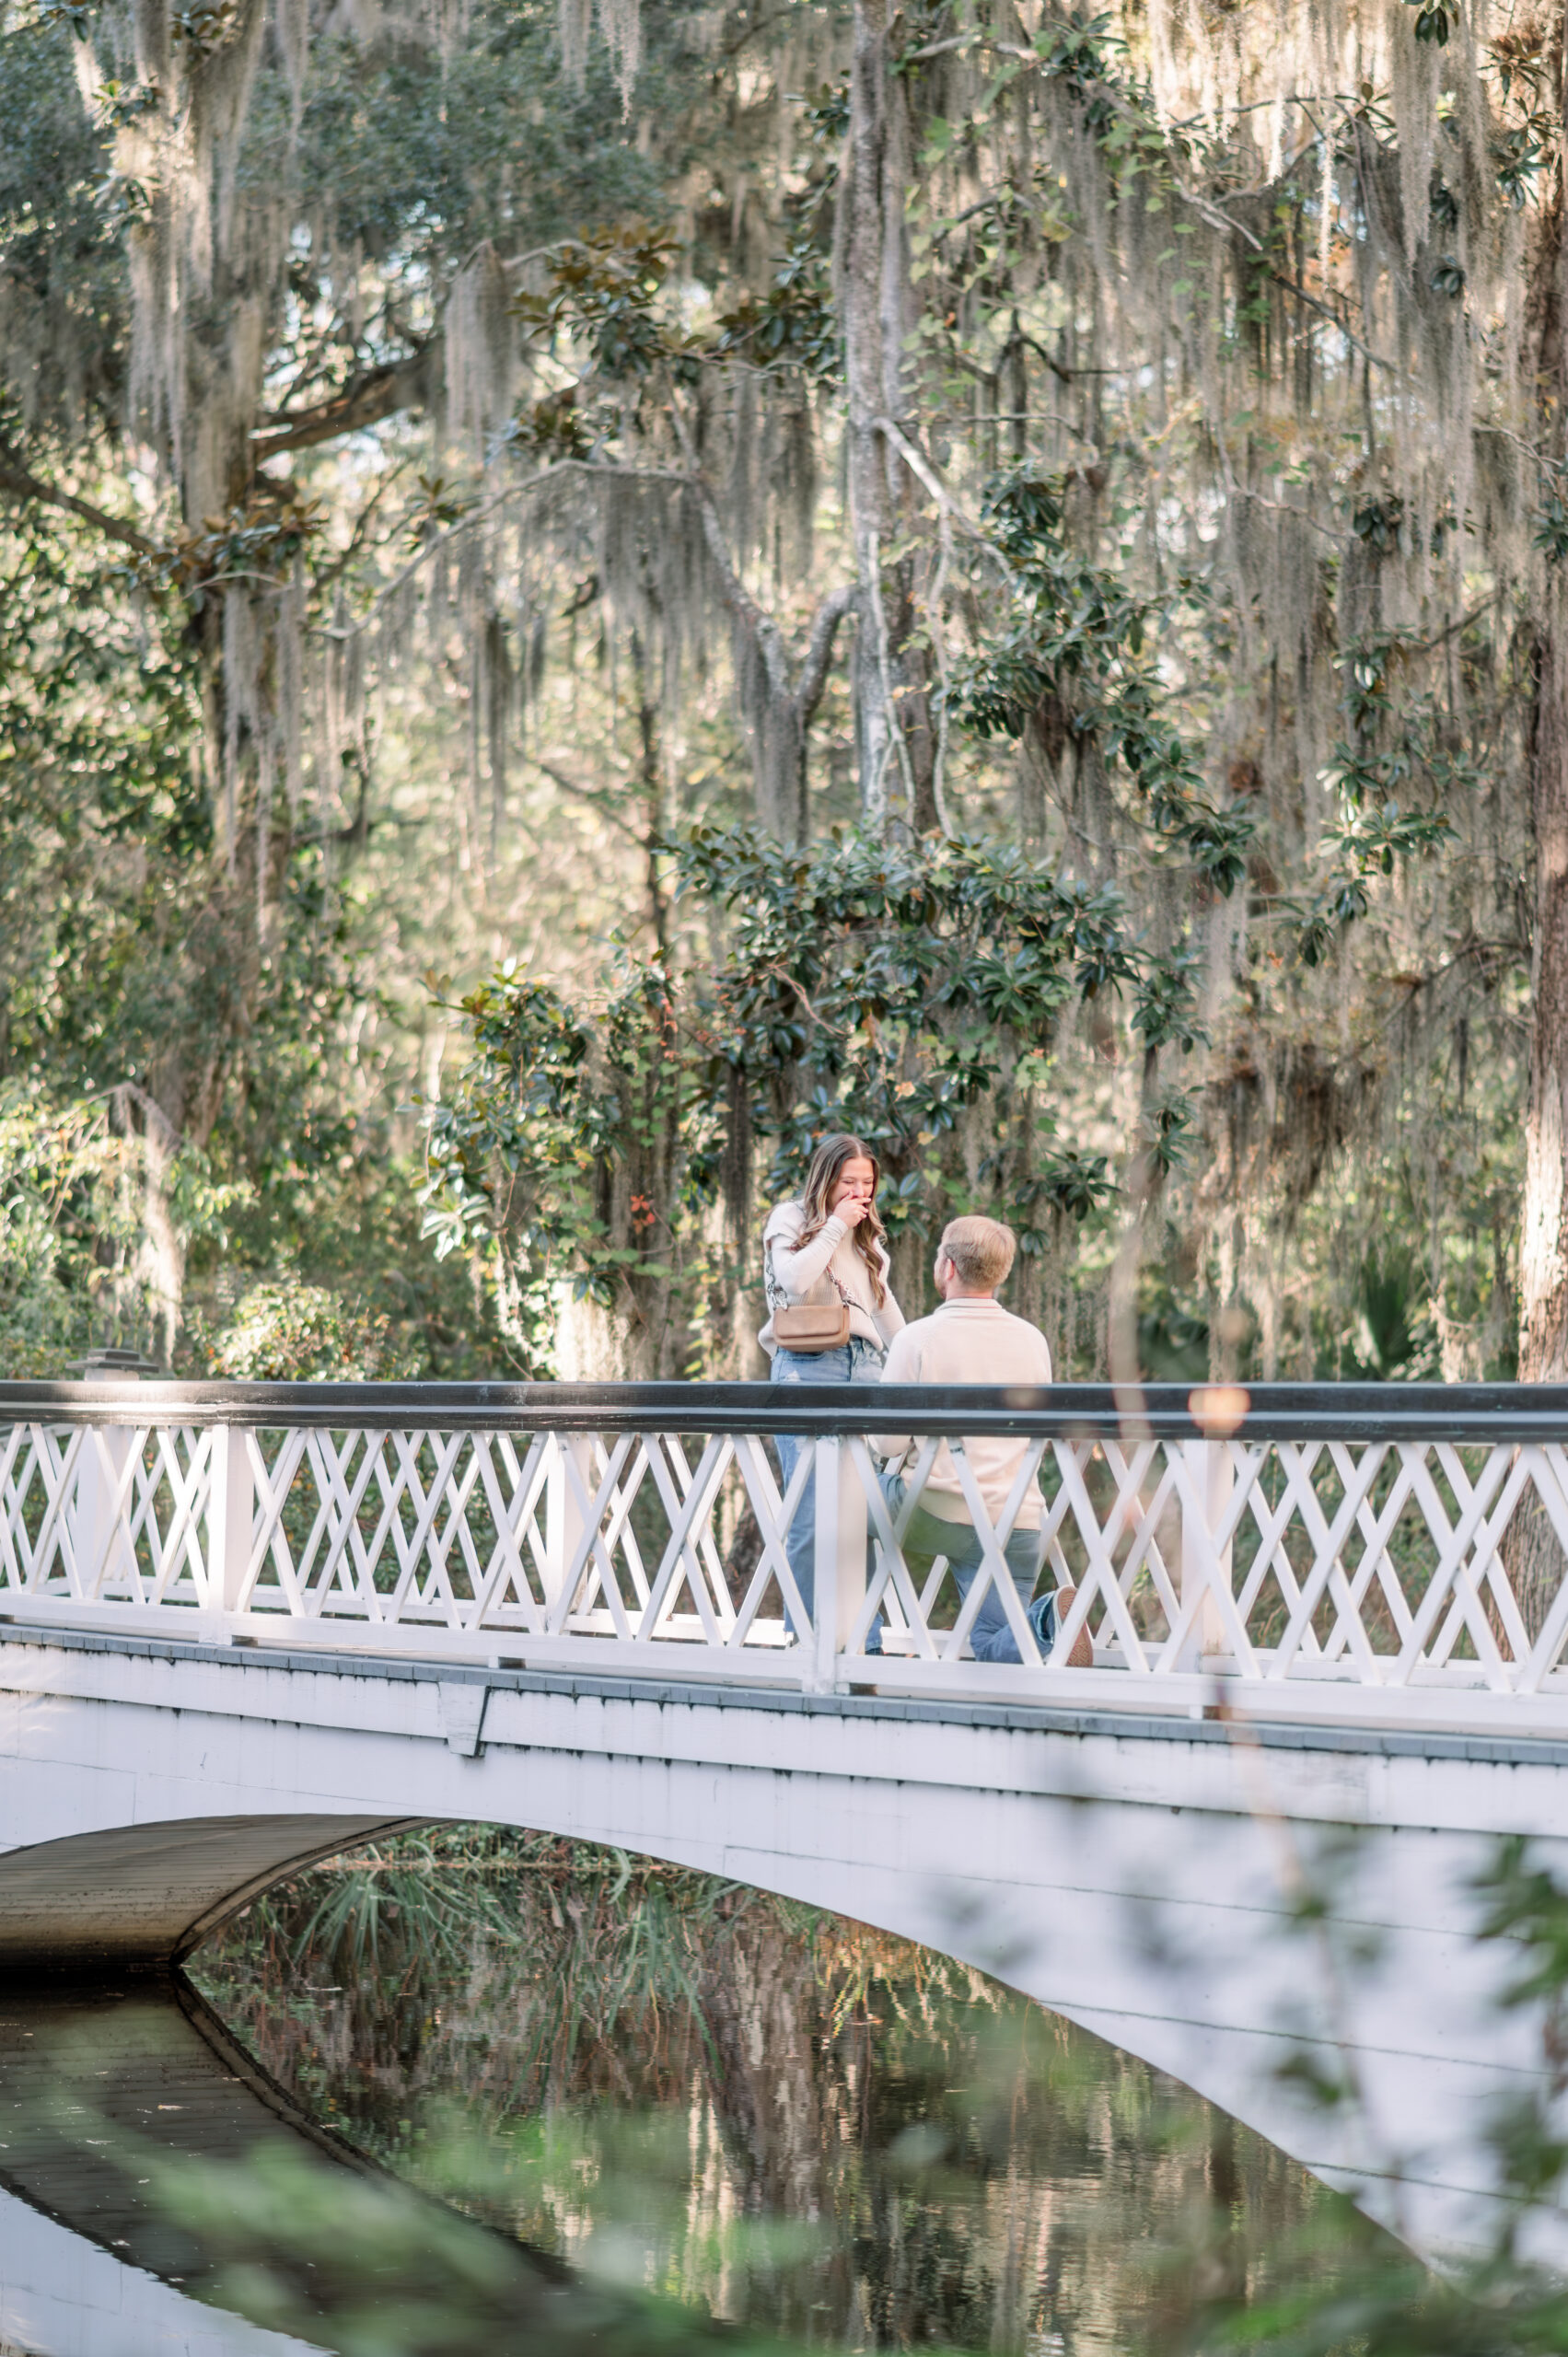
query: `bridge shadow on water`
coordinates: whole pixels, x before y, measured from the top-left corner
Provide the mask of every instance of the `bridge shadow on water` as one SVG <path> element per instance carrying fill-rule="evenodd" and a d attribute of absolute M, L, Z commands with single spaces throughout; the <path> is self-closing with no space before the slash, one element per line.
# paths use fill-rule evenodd
<path fill-rule="evenodd" d="M 366 2344 L 450 2351 L 644 2350 L 665 2337 L 642 2303 L 580 2284 L 557 2261 L 415 2192 L 319 2123 L 256 2064 L 188 1980 L 179 1974 L 59 1989 L 0 1987 L 0 2341 L 37 2357 L 149 2357 L 154 2351 L 261 2352 Z"/>

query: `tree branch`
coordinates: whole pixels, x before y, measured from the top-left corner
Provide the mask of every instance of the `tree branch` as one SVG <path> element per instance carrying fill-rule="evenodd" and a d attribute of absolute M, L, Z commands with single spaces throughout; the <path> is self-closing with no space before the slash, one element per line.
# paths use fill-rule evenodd
<path fill-rule="evenodd" d="M 145 1126 L 145 1135 L 156 1131 L 165 1151 L 172 1155 L 180 1144 L 180 1134 L 165 1109 L 151 1095 L 134 1081 L 126 1080 L 117 1085 L 110 1092 L 111 1101 L 123 1120 L 125 1106 L 133 1104 L 141 1111 Z"/>
<path fill-rule="evenodd" d="M 1373 351 L 1349 330 L 1336 310 L 1268 262 L 1263 241 L 1242 223 L 1226 214 L 1221 205 L 1187 183 L 1167 156 L 1167 164 L 1172 184 L 1181 200 L 1214 228 L 1241 238 L 1263 260 L 1270 278 L 1322 316 L 1372 365 L 1396 372 L 1398 363 Z M 1037 67 L 1043 62 L 1039 50 L 991 39 L 983 34 L 965 34 L 905 53 L 910 63 L 956 48 L 981 46 Z M 1106 83 L 1097 84 L 1096 96 L 1124 120 L 1141 128 L 1146 118 Z M 1252 191 L 1238 191 L 1238 196 L 1259 192 Z M 1307 108 L 1302 105 L 1309 122 L 1313 120 Z"/>
<path fill-rule="evenodd" d="M 857 593 L 854 584 L 841 586 L 824 597 L 814 617 L 794 693 L 802 729 L 809 724 L 822 698 L 839 625 L 854 605 Z"/>
<path fill-rule="evenodd" d="M 363 376 L 327 402 L 279 419 L 252 435 L 250 447 L 258 463 L 276 453 L 310 447 L 364 428 L 401 410 L 419 406 L 426 397 L 427 369 L 436 344 L 428 343 L 412 356 Z M 157 544 L 132 524 L 39 477 L 15 460 L 0 457 L 0 493 L 23 502 L 33 500 L 69 512 L 112 540 L 145 557 L 158 554 Z"/>
<path fill-rule="evenodd" d="M 319 624 L 315 633 L 343 643 L 361 633 L 371 617 L 434 555 L 456 537 L 473 528 L 513 500 L 529 495 L 545 483 L 568 472 L 635 481 L 666 481 L 688 486 L 689 477 L 676 470 L 610 465 L 591 460 L 553 459 L 527 480 L 505 486 L 488 500 L 463 513 L 452 525 L 423 544 L 387 585 L 371 600 L 364 617 L 344 628 Z"/>
<path fill-rule="evenodd" d="M 22 502 L 33 500 L 68 511 L 116 541 L 147 557 L 157 553 L 156 544 L 128 522 L 106 513 L 57 486 L 48 483 L 14 461 L 0 459 L 0 491 Z"/>
<path fill-rule="evenodd" d="M 362 375 L 328 401 L 298 412 L 275 419 L 251 435 L 251 452 L 259 463 L 280 452 L 311 447 L 366 428 L 402 410 L 422 406 L 427 398 L 430 363 L 441 339 L 435 338 L 411 355 Z"/>
<path fill-rule="evenodd" d="M 1014 579 L 1014 568 L 993 539 L 975 519 L 970 517 L 943 482 L 933 465 L 892 420 L 882 416 L 874 422 L 941 509 L 957 522 L 961 529 L 997 562 L 1010 584 Z"/>
<path fill-rule="evenodd" d="M 600 815 L 623 832 L 641 847 L 645 847 L 644 837 L 611 806 L 606 790 L 587 787 L 573 780 L 552 764 L 533 755 L 524 755 L 525 761 L 546 776 L 559 788 L 594 807 Z"/>
<path fill-rule="evenodd" d="M 355 522 L 347 543 L 339 558 L 316 579 L 315 589 L 318 596 L 334 585 L 347 570 L 365 544 L 372 520 L 390 490 L 407 470 L 409 461 L 403 460 L 382 476 Z"/>
<path fill-rule="evenodd" d="M 424 344 L 402 359 L 362 373 L 330 399 L 308 408 L 274 415 L 251 435 L 251 449 L 259 463 L 277 452 L 311 447 L 367 427 L 402 410 L 424 406 L 429 399 L 431 367 L 442 348 L 443 331 L 438 329 Z M 568 238 L 500 261 L 501 269 L 509 274 L 518 273 L 529 262 L 582 244 L 579 239 Z M 482 248 L 482 243 L 460 265 L 459 277 Z"/>

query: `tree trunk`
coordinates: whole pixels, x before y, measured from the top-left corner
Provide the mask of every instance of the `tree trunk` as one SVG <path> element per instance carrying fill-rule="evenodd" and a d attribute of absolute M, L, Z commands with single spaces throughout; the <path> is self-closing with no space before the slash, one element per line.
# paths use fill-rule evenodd
<path fill-rule="evenodd" d="M 900 817 L 918 833 L 937 825 L 926 656 L 913 638 L 917 616 L 917 575 L 912 558 L 887 563 L 885 552 L 912 517 L 913 490 L 905 467 L 882 429 L 889 418 L 914 437 L 903 348 L 914 318 L 904 213 L 909 175 L 907 107 L 901 87 L 889 75 L 886 0 L 855 0 L 841 302 L 844 328 L 848 402 L 848 489 L 858 594 L 854 682 L 856 749 L 864 823 L 878 833 Z"/>
<path fill-rule="evenodd" d="M 1519 1378 L 1532 1382 L 1568 1381 L 1568 1236 L 1563 1225 L 1568 1192 L 1568 603 L 1561 586 L 1553 582 L 1551 609 L 1539 652 L 1537 719 L 1531 782 L 1535 874 L 1530 1086 L 1526 1138 L 1527 1162 L 1520 1261 Z"/>
<path fill-rule="evenodd" d="M 659 737 L 659 716 L 640 634 L 634 627 L 631 633 L 631 658 L 636 698 L 645 820 L 644 842 L 650 923 L 656 958 L 663 963 L 668 952 L 668 908 L 660 865 L 661 848 L 667 831 L 666 821 L 663 760 Z"/>
<path fill-rule="evenodd" d="M 708 2069 L 708 2089 L 745 2213 L 799 2219 L 823 2215 L 830 2204 L 826 2157 L 833 2148 L 819 2050 L 819 1977 L 795 1938 L 772 1919 L 759 1912 L 715 1949 L 717 1960 L 703 1974 L 701 1997 Z"/>
<path fill-rule="evenodd" d="M 1546 626 L 1539 644 L 1531 784 L 1535 878 L 1532 958 L 1532 1033 L 1520 1251 L 1519 1379 L 1528 1383 L 1568 1382 L 1568 597 L 1554 580 Z M 1564 1574 L 1563 1553 L 1551 1525 L 1532 1494 L 1515 1520 L 1510 1569 L 1527 1630 L 1535 1637 Z"/>
<path fill-rule="evenodd" d="M 1568 1192 L 1568 587 L 1549 572 L 1545 611 L 1538 643 L 1530 765 L 1534 880 L 1532 961 L 1532 1029 L 1519 1271 L 1519 1379 L 1526 1382 L 1568 1381 L 1568 1235 L 1563 1219 Z M 1564 173 L 1561 142 L 1554 189 L 1542 220 L 1528 300 L 1539 393 L 1560 438 L 1565 373 L 1562 330 Z M 1550 1522 L 1532 1492 L 1516 1515 L 1506 1551 L 1510 1573 L 1529 1634 L 1537 1636 L 1565 1571 L 1563 1552 Z"/>

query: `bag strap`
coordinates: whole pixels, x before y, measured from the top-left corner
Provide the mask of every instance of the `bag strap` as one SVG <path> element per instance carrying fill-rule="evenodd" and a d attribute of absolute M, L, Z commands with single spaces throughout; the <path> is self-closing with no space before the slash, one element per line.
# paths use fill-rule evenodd
<path fill-rule="evenodd" d="M 799 1306 L 779 1283 L 774 1273 L 772 1244 L 764 1240 L 764 1292 L 769 1313 Z M 852 1314 L 861 1306 L 850 1296 L 830 1267 L 825 1273 L 839 1296 L 843 1307 Z"/>

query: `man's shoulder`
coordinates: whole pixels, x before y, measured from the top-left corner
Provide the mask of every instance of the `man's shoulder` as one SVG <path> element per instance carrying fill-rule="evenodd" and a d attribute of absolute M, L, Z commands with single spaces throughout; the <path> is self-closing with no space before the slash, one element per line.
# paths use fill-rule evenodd
<path fill-rule="evenodd" d="M 1048 1347 L 1042 1330 L 1033 1323 L 1006 1309 L 1002 1304 L 993 1302 L 992 1306 L 1015 1336 L 1026 1336 L 1043 1348 Z"/>
<path fill-rule="evenodd" d="M 1016 1345 L 1026 1348 L 1036 1356 L 1043 1359 L 1049 1369 L 1050 1351 L 1046 1337 L 1038 1326 L 1012 1312 L 1002 1308 L 1002 1316 L 1006 1320 L 1007 1340 Z"/>
<path fill-rule="evenodd" d="M 993 1299 L 984 1305 L 987 1313 L 981 1321 L 966 1316 L 963 1319 L 971 1347 L 978 1329 L 984 1333 L 986 1353 L 996 1357 L 995 1380 L 1003 1382 L 1023 1378 L 1050 1381 L 1050 1349 L 1041 1329 Z M 958 1320 L 945 1321 L 940 1312 L 925 1322 L 941 1332 L 955 1333 Z"/>

